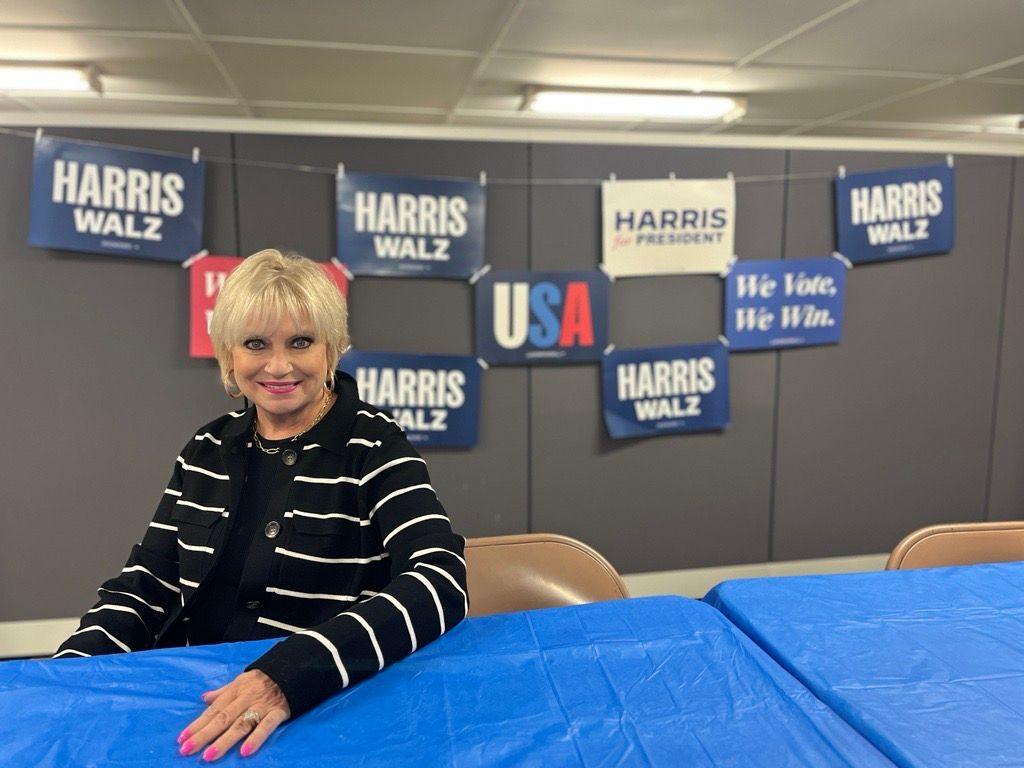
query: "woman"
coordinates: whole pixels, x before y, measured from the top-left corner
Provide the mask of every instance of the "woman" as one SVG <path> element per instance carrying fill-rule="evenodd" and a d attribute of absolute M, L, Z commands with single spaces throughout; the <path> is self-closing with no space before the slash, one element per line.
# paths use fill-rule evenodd
<path fill-rule="evenodd" d="M 202 695 L 208 708 L 179 735 L 180 752 L 216 760 L 242 740 L 241 755 L 254 754 L 278 725 L 431 641 L 460 621 L 468 611 L 463 537 L 455 535 L 430 483 L 425 464 L 389 415 L 359 400 L 354 379 L 333 369 L 348 343 L 346 302 L 324 272 L 309 259 L 266 249 L 248 258 L 226 279 L 209 328 L 225 388 L 231 397 L 247 397 L 254 406 L 221 417 L 198 429 L 182 450 L 154 518 L 120 574 L 99 587 L 100 599 L 54 656 L 86 656 L 177 645 L 214 643 L 286 636 L 227 685 Z"/>

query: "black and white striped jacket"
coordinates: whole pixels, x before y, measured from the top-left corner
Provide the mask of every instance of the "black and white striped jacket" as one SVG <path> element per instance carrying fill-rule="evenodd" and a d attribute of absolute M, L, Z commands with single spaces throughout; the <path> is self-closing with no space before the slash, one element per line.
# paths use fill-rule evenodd
<path fill-rule="evenodd" d="M 294 716 L 430 642 L 463 619 L 468 610 L 463 537 L 453 533 L 447 516 L 431 485 L 425 464 L 387 413 L 359 400 L 354 379 L 339 372 L 336 387 L 338 400 L 321 421 L 296 443 L 297 461 L 289 469 L 291 476 L 268 571 L 269 576 L 252 639 L 289 636 L 248 667 L 264 671 L 282 688 Z M 121 573 L 98 588 L 99 600 L 83 617 L 79 629 L 61 645 L 54 657 L 87 656 L 186 644 L 188 614 L 226 539 L 227 521 L 239 502 L 244 476 L 244 451 L 251 440 L 254 408 L 228 414 L 200 428 L 178 456 L 171 479 L 141 543 L 135 545 Z"/>

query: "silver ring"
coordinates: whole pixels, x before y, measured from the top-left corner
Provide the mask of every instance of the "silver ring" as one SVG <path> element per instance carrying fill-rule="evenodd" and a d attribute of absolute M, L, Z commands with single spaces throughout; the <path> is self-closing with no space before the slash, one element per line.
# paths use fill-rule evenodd
<path fill-rule="evenodd" d="M 261 719 L 261 715 L 257 712 L 252 710 L 247 710 L 241 717 L 242 721 L 254 728 L 258 725 Z"/>

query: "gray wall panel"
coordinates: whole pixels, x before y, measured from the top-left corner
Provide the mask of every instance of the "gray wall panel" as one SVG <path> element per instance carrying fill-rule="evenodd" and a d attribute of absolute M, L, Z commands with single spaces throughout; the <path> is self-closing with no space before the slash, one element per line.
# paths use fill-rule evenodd
<path fill-rule="evenodd" d="M 425 449 L 433 483 L 460 533 L 469 536 L 524 532 L 527 527 L 526 371 L 519 369 L 492 369 L 484 373 L 480 442 L 472 451 Z M 463 281 L 357 277 L 350 287 L 351 328 L 354 346 L 367 350 L 455 354 L 473 354 L 472 288 Z M 237 157 L 335 168 L 339 161 L 353 171 L 422 175 L 475 177 L 484 169 L 490 178 L 524 179 L 528 172 L 526 145 L 506 144 L 255 136 L 236 137 Z M 242 166 L 238 168 L 241 249 L 244 255 L 265 247 L 292 248 L 320 261 L 335 254 L 333 175 Z M 486 259 L 496 268 L 526 269 L 527 186 L 492 184 L 488 189 Z"/>
<path fill-rule="evenodd" d="M 840 345 L 781 352 L 780 393 L 773 555 L 776 560 L 887 551 L 908 531 L 933 522 L 981 519 L 985 495 L 1007 214 L 1010 159 L 963 156 L 957 163 L 957 246 L 951 254 L 862 265 L 848 273 L 844 333 Z M 832 181 L 826 178 L 789 182 L 786 257 L 795 258 L 826 254 L 833 249 Z M 809 152 L 792 154 L 791 173 L 831 173 L 843 162 L 849 172 L 945 161 L 942 156 Z"/>
<path fill-rule="evenodd" d="M 987 518 L 994 520 L 1024 520 L 1024 399 L 1021 395 L 1024 391 L 1024 162 L 1018 157 L 1015 162 L 1011 234 L 1008 255 L 1009 259 L 1005 292 L 1005 306 L 998 388 L 998 404 L 993 449 L 991 483 Z"/>
<path fill-rule="evenodd" d="M 187 273 L 175 264 L 37 249 L 27 246 L 32 140 L 0 135 L 0 165 L 5 169 L 0 191 L 0 258 L 4 280 L 0 280 L 0 355 L 15 363 L 0 380 L 3 425 L 8 438 L 0 446 L 0 528 L 4 545 L 0 563 L 0 621 L 78 615 L 95 599 L 95 588 L 120 570 L 133 544 L 140 539 L 172 471 L 175 457 L 197 426 L 227 410 L 230 402 L 220 388 L 214 366 L 188 358 L 186 332 L 188 321 Z M 228 135 L 54 129 L 53 134 L 185 152 L 197 144 L 205 155 L 229 156 Z M 230 252 L 235 247 L 230 167 L 210 164 L 207 175 L 205 241 L 210 248 Z"/>
<path fill-rule="evenodd" d="M 849 273 L 844 339 L 837 347 L 731 355 L 732 425 L 723 433 L 612 442 L 602 423 L 598 365 L 492 368 L 485 373 L 480 445 L 472 451 L 428 451 L 434 484 L 462 533 L 474 536 L 537 530 L 563 532 L 593 544 L 625 572 L 885 551 L 909 529 L 937 521 L 982 519 L 987 498 L 992 519 L 1020 517 L 1024 491 L 1024 330 L 1024 227 L 1014 227 L 1008 249 L 1011 159 L 962 156 L 957 163 L 957 248 L 953 254 L 862 266 Z M 26 246 L 32 146 L 28 139 L 0 135 L 0 160 L 6 173 L 0 188 L 0 317 L 6 330 L 0 350 L 18 365 L 2 382 L 4 426 L 14 438 L 0 448 L 0 524 L 6 546 L 0 561 L 0 621 L 76 615 L 93 599 L 95 586 L 116 572 L 144 528 L 180 449 L 196 426 L 233 407 L 219 387 L 215 362 L 190 360 L 187 351 L 187 273 L 174 265 L 34 249 Z M 321 260 L 334 254 L 333 169 L 340 160 L 353 170 L 469 177 L 488 171 L 487 259 L 496 269 L 592 269 L 600 261 L 600 196 L 597 184 L 501 184 L 500 179 L 563 179 L 665 177 L 773 176 L 785 172 L 787 153 L 779 151 L 418 141 L 54 129 L 55 134 L 188 152 L 194 143 L 213 156 L 324 166 L 324 174 L 210 163 L 204 241 L 212 253 L 246 254 L 269 245 L 295 249 Z M 940 161 L 936 156 L 792 151 L 789 171 L 822 174 L 822 179 L 738 183 L 737 251 L 743 259 L 824 255 L 833 249 L 831 172 L 842 162 L 852 171 Z M 473 353 L 472 288 L 458 281 L 357 278 L 351 289 L 353 338 L 363 349 Z M 620 348 L 712 340 L 721 332 L 721 282 L 711 275 L 621 279 L 611 287 L 611 338 Z M 1014 219 L 1024 219 L 1024 165 L 1017 161 Z"/>
<path fill-rule="evenodd" d="M 730 362 L 732 425 L 723 433 L 611 441 L 602 422 L 599 366 L 532 367 L 532 529 L 570 534 L 598 548 L 620 571 L 631 572 L 766 560 L 768 552 L 768 522 L 775 358 L 770 355 L 732 355 Z M 611 289 L 610 338 L 620 348 L 715 340 L 722 331 L 722 283 L 714 275 L 619 279 Z M 785 153 L 736 150 L 539 145 L 533 148 L 533 173 L 536 178 L 605 178 L 614 171 L 618 178 L 664 178 L 673 170 L 682 178 L 722 177 L 731 170 L 739 177 L 782 174 Z M 594 269 L 600 261 L 600 191 L 597 185 L 535 185 L 532 203 L 532 269 L 539 270 Z M 747 258 L 779 257 L 784 184 L 777 181 L 737 185 L 737 252 Z"/>

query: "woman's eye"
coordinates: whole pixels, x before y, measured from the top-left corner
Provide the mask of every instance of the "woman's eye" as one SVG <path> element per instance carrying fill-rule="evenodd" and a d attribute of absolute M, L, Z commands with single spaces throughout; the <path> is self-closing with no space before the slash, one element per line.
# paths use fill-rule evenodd
<path fill-rule="evenodd" d="M 261 349 L 263 345 L 262 340 L 258 339 L 250 339 L 243 342 L 243 346 L 247 349 L 255 351 Z"/>
<path fill-rule="evenodd" d="M 296 348 L 303 349 L 308 348 L 313 342 L 313 340 L 307 337 L 302 337 L 295 340 L 293 344 Z"/>

